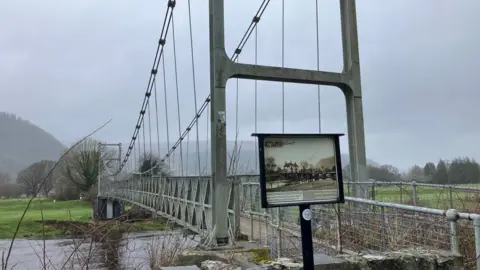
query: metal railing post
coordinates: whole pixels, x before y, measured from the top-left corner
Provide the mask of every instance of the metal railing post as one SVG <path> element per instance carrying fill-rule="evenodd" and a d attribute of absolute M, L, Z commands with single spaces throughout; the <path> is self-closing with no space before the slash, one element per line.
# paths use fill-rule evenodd
<path fill-rule="evenodd" d="M 399 184 L 400 192 L 400 203 L 403 203 L 403 184 L 401 183 Z"/>
<path fill-rule="evenodd" d="M 457 221 L 460 217 L 458 212 L 454 209 L 448 209 L 446 213 L 446 217 L 449 223 L 450 232 L 450 236 L 451 252 L 455 254 L 460 254 L 459 242 L 457 230 Z"/>
<path fill-rule="evenodd" d="M 337 237 L 336 250 L 338 253 L 342 253 L 343 249 L 342 229 L 341 214 L 341 204 L 337 204 L 338 208 L 336 209 L 338 209 L 336 217 L 337 225 L 337 231 L 336 229 Z M 334 209 L 335 211 L 335 205 L 332 205 Z M 350 215 L 349 215 L 350 217 L 352 216 Z M 323 223 L 322 226 L 323 228 Z"/>
<path fill-rule="evenodd" d="M 480 270 L 480 216 L 477 216 L 474 220 L 474 224 L 475 240 L 476 258 L 476 262 L 477 270 Z"/>
<path fill-rule="evenodd" d="M 383 206 L 382 205 L 380 209 L 381 235 L 381 245 L 382 251 L 386 249 L 387 243 L 387 235 L 386 237 L 387 231 L 386 226 L 385 207 Z"/>
<path fill-rule="evenodd" d="M 376 196 L 375 191 L 376 186 L 376 182 L 375 179 L 372 183 L 371 192 L 371 199 L 374 200 L 375 200 Z"/>
<path fill-rule="evenodd" d="M 417 206 L 417 186 L 415 181 L 412 181 L 412 190 L 413 202 L 414 206 Z"/>
<path fill-rule="evenodd" d="M 269 222 L 269 218 L 268 214 L 267 209 L 264 209 L 264 213 L 265 229 L 265 240 L 264 247 L 268 247 L 268 234 Z"/>
<path fill-rule="evenodd" d="M 375 179 L 372 183 L 371 192 L 371 200 L 376 200 L 376 193 L 375 195 L 376 191 L 375 189 L 376 183 Z M 375 205 L 372 205 L 372 211 L 375 212 L 376 210 L 376 209 Z"/>
<path fill-rule="evenodd" d="M 254 237 L 254 225 L 253 212 L 254 208 L 253 203 L 254 203 L 253 194 L 253 185 L 250 184 L 248 185 L 249 189 L 250 207 L 250 238 L 249 242 L 255 242 Z"/>
<path fill-rule="evenodd" d="M 276 216 L 277 222 L 277 257 L 280 258 L 281 258 L 282 237 L 282 232 L 280 228 L 281 224 L 281 210 L 284 210 L 280 208 L 277 208 L 276 210 L 277 218 Z"/>
<path fill-rule="evenodd" d="M 233 233 L 235 238 L 239 238 L 238 237 L 241 233 L 240 223 L 241 221 L 240 217 L 241 209 L 241 194 L 240 194 L 242 187 L 240 180 L 236 178 L 235 176 L 233 186 L 232 184 L 234 199 L 234 206 L 233 204 L 234 210 L 234 228 L 232 229 L 234 233 Z"/>
<path fill-rule="evenodd" d="M 454 208 L 453 199 L 453 195 L 452 186 L 449 186 L 449 192 L 450 208 L 454 209 L 452 208 Z"/>

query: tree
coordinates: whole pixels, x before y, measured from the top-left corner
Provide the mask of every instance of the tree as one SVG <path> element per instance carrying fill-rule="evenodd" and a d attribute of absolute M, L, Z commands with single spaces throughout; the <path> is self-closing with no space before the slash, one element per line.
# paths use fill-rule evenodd
<path fill-rule="evenodd" d="M 435 173 L 432 180 L 434 184 L 448 184 L 449 180 L 447 166 L 445 162 L 446 161 L 440 160 L 437 165 Z"/>
<path fill-rule="evenodd" d="M 265 160 L 265 169 L 267 172 L 271 172 L 276 170 L 275 158 L 273 157 L 267 157 Z"/>
<path fill-rule="evenodd" d="M 417 165 L 415 165 L 410 168 L 405 176 L 405 177 L 407 181 L 411 181 L 428 182 L 428 178 L 424 175 L 424 169 Z"/>
<path fill-rule="evenodd" d="M 436 172 L 436 168 L 435 164 L 431 162 L 427 162 L 424 167 L 423 172 L 424 170 L 424 176 L 431 177 L 433 177 L 434 176 Z"/>
<path fill-rule="evenodd" d="M 309 163 L 307 161 L 303 160 L 300 162 L 301 170 L 303 172 L 307 171 L 309 167 Z"/>
<path fill-rule="evenodd" d="M 72 182 L 67 179 L 62 175 L 60 175 L 56 180 L 54 185 L 55 191 L 54 198 L 57 200 L 61 201 L 70 200 L 74 200 L 78 199 L 80 195 L 80 191 L 77 187 L 76 185 L 72 184 Z"/>
<path fill-rule="evenodd" d="M 463 158 L 458 157 L 453 159 L 448 169 L 448 179 L 450 184 L 464 184 L 477 183 L 480 176 L 480 171 L 479 164 L 474 160 L 467 157 Z"/>
<path fill-rule="evenodd" d="M 17 198 L 24 194 L 24 190 L 22 186 L 18 184 L 12 183 L 2 183 L 4 184 L 0 184 L 0 197 L 9 198 Z"/>
<path fill-rule="evenodd" d="M 83 192 L 88 192 L 97 182 L 100 175 L 113 167 L 112 158 L 116 153 L 100 145 L 98 141 L 91 139 L 86 139 L 86 140 L 73 147 L 67 155 L 65 156 L 61 165 L 61 176 L 62 176 L 73 184 L 80 190 Z"/>
<path fill-rule="evenodd" d="M 47 197 L 54 187 L 56 179 L 58 176 L 58 170 L 54 170 L 43 183 L 41 190 L 43 193 L 45 197 Z M 44 178 L 47 177 L 48 173 L 53 169 L 56 163 L 55 161 L 51 161 L 46 160 L 41 162 L 44 166 L 44 174 L 45 172 Z"/>
<path fill-rule="evenodd" d="M 44 160 L 32 164 L 28 167 L 18 173 L 17 179 L 17 183 L 23 187 L 27 195 L 32 196 L 40 191 L 46 196 L 48 196 L 48 193 L 52 190 L 53 186 L 53 177 L 52 173 L 47 179 L 48 174 L 53 167 L 55 163 L 54 161 Z"/>
<path fill-rule="evenodd" d="M 165 165 L 165 163 L 161 161 L 159 157 L 151 153 L 146 153 L 140 158 L 139 163 L 139 169 L 142 174 L 149 176 L 153 175 L 157 176 L 158 175 L 164 177 L 169 175 L 167 168 Z"/>
<path fill-rule="evenodd" d="M 465 157 L 464 162 L 466 179 L 467 183 L 479 183 L 480 177 L 480 166 L 474 159 L 466 158 Z"/>
<path fill-rule="evenodd" d="M 0 172 L 0 184 L 4 184 L 9 183 L 13 180 L 12 179 L 10 175 L 10 174 L 4 172 Z"/>
<path fill-rule="evenodd" d="M 390 182 L 397 181 L 399 180 L 401 176 L 400 172 L 397 168 L 392 165 L 383 165 L 379 167 L 374 166 L 370 165 L 368 167 L 369 178 L 373 179 L 377 181 L 386 181 Z"/>

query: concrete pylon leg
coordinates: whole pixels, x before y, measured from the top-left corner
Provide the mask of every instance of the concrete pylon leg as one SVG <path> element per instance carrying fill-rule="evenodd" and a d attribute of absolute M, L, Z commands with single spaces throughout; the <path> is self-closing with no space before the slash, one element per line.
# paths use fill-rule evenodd
<path fill-rule="evenodd" d="M 234 62 L 230 60 L 225 51 L 224 6 L 224 0 L 209 0 L 209 7 L 210 14 L 209 21 L 210 44 L 211 122 L 212 178 L 211 183 L 212 224 L 216 229 L 216 236 L 217 244 L 225 244 L 228 240 L 227 203 L 229 183 L 227 179 L 226 123 L 226 110 L 225 89 L 228 78 L 235 78 L 307 84 L 335 86 L 343 90 L 346 98 L 349 138 L 350 162 L 352 170 L 351 174 L 353 182 L 366 181 L 367 175 L 364 128 L 360 73 L 357 27 L 356 20 L 355 0 L 340 0 L 342 37 L 344 65 L 344 69 L 341 73 L 247 64 Z M 353 184 L 352 189 L 353 196 L 364 197 L 364 193 L 359 191 L 357 186 Z"/>
<path fill-rule="evenodd" d="M 366 159 L 364 124 L 361 85 L 359 52 L 357 26 L 356 11 L 356 5 L 355 0 L 340 0 L 341 18 L 342 39 L 343 47 L 343 58 L 344 68 L 343 73 L 346 79 L 346 85 L 342 88 L 346 98 L 348 133 L 351 176 L 353 182 L 366 182 L 368 178 Z M 365 188 L 355 184 L 352 187 L 352 196 L 365 198 Z"/>
<path fill-rule="evenodd" d="M 210 49 L 211 109 L 211 144 L 212 158 L 211 162 L 212 170 L 212 180 L 211 184 L 212 192 L 212 218 L 217 245 L 223 245 L 228 244 L 229 235 L 228 232 L 228 192 L 230 184 L 227 180 L 226 117 L 226 105 L 225 92 L 226 82 L 228 78 L 222 70 L 226 69 L 226 58 L 224 34 L 224 0 L 209 0 L 210 8 Z"/>

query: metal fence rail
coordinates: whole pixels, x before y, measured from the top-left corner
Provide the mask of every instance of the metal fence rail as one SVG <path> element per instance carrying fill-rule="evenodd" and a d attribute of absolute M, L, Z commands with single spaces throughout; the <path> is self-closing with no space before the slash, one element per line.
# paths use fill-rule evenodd
<path fill-rule="evenodd" d="M 345 187 L 346 195 L 350 195 L 353 186 L 358 185 L 362 187 L 367 194 L 367 197 L 375 200 L 420 206 L 445 209 L 455 209 L 468 212 L 477 212 L 480 208 L 480 187 L 469 186 L 465 185 L 445 185 L 414 182 L 392 182 L 372 181 L 370 182 L 346 182 Z"/>

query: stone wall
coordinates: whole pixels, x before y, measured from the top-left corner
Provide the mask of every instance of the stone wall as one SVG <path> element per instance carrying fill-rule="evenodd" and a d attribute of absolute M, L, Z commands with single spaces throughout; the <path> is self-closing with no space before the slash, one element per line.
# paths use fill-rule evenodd
<path fill-rule="evenodd" d="M 464 270 L 463 257 L 454 255 L 451 253 L 443 251 L 439 251 L 419 249 L 406 249 L 406 250 L 384 253 L 381 255 L 347 255 L 335 256 L 340 260 L 336 262 L 325 264 L 317 264 L 314 270 L 380 270 L 384 269 L 399 270 L 423 270 Z"/>
<path fill-rule="evenodd" d="M 441 251 L 421 249 L 406 249 L 400 251 L 384 253 L 381 255 L 341 255 L 330 257 L 320 254 L 316 257 L 315 270 L 464 270 L 463 260 L 461 256 L 457 256 L 445 251 Z M 182 254 L 181 265 L 189 265 L 191 269 L 212 270 L 239 270 L 243 269 L 254 270 L 268 269 L 269 270 L 281 270 L 285 269 L 294 270 L 298 270 L 303 269 L 303 264 L 294 260 L 286 258 L 255 264 L 251 261 L 245 261 L 245 252 L 238 252 L 233 251 L 232 256 L 226 256 L 227 254 L 221 251 L 192 250 Z M 162 267 L 159 269 L 184 269 L 182 268 L 166 268 Z"/>

